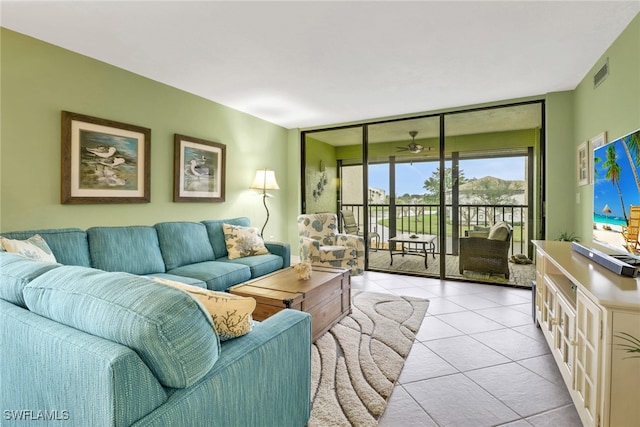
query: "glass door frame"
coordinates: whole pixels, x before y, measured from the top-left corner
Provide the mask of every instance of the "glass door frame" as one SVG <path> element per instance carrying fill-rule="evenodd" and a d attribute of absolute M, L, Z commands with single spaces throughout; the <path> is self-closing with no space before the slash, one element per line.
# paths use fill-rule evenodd
<path fill-rule="evenodd" d="M 446 172 L 445 168 L 447 160 L 445 143 L 446 139 L 445 120 L 447 116 L 463 113 L 538 104 L 540 108 L 540 116 L 541 124 L 539 138 L 539 148 L 537 153 L 529 145 L 527 159 L 528 166 L 526 179 L 528 187 L 528 203 L 529 207 L 527 218 L 529 240 L 528 245 L 528 251 L 531 255 L 532 247 L 530 240 L 544 236 L 545 230 L 545 222 L 544 205 L 546 197 L 545 188 L 545 136 L 546 118 L 545 114 L 546 106 L 544 99 L 518 102 L 414 116 L 410 117 L 365 122 L 348 125 L 305 130 L 301 131 L 300 137 L 301 205 L 301 213 L 306 213 L 306 183 L 305 174 L 306 148 L 306 136 L 317 132 L 356 128 L 362 128 L 361 154 L 362 174 L 363 222 L 369 226 L 369 202 L 368 197 L 369 179 L 368 175 L 369 159 L 369 126 L 387 123 L 439 117 L 439 166 L 440 180 L 439 203 L 440 217 L 438 222 L 439 226 L 439 249 L 445 256 L 440 256 L 440 279 L 455 280 L 459 278 L 446 276 L 446 192 L 445 184 Z M 369 250 L 370 242 L 365 242 L 366 246 L 365 255 L 365 270 L 369 270 Z M 337 191 L 336 210 L 338 213 L 341 206 L 341 191 Z M 534 180 L 536 171 L 539 175 L 539 182 L 538 191 L 534 194 Z M 452 228 L 452 239 L 459 235 L 457 226 Z M 450 161 L 457 164 L 459 159 L 452 155 Z M 534 161 L 537 154 L 538 162 Z"/>

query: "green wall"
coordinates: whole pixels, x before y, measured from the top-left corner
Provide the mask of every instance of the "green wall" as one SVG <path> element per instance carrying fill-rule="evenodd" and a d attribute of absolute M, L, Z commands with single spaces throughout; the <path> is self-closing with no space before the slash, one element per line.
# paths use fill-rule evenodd
<path fill-rule="evenodd" d="M 249 216 L 255 226 L 261 227 L 266 217 L 261 197 L 249 188 L 256 169 L 266 167 L 275 170 L 280 188 L 268 201 L 271 215 L 265 234 L 266 238 L 288 241 L 292 233 L 288 217 L 298 209 L 291 202 L 290 195 L 298 192 L 298 172 L 291 166 L 298 151 L 297 140 L 293 150 L 288 149 L 297 133 L 246 114 L 90 58 L 60 48 L 3 28 L 0 34 L 1 49 L 0 212 L 0 231 L 8 231 L 35 228 L 77 227 L 84 228 L 102 225 L 152 224 L 170 220 L 195 220 Z M 64 110 L 151 128 L 151 204 L 65 205 L 60 204 L 61 144 L 60 114 Z M 173 133 L 178 133 L 225 144 L 227 149 L 226 174 L 226 201 L 222 203 L 173 203 Z"/>
<path fill-rule="evenodd" d="M 626 29 L 601 57 L 574 91 L 574 137 L 571 144 L 574 158 L 573 163 L 575 168 L 575 152 L 579 144 L 605 131 L 609 142 L 640 128 L 640 14 L 638 14 Z M 576 196 L 581 200 L 576 205 L 575 221 L 576 225 L 575 232 L 586 240 L 591 240 L 593 223 L 593 185 L 575 186 Z M 609 75 L 596 89 L 593 84 L 593 75 L 608 58 L 609 64 Z M 574 168 L 574 186 L 576 181 Z"/>
<path fill-rule="evenodd" d="M 266 217 L 260 198 L 249 188 L 255 169 L 266 167 L 275 169 L 281 190 L 268 200 L 271 216 L 265 235 L 279 240 L 297 242 L 295 218 L 300 209 L 300 134 L 298 130 L 289 130 L 165 85 L 2 28 L 0 35 L 1 50 L 0 159 L 0 231 L 34 228 L 74 226 L 84 228 L 95 225 L 148 224 L 168 220 L 195 220 L 246 215 L 260 228 Z M 640 127 L 640 17 L 636 16 L 633 21 L 586 74 L 584 79 L 574 91 L 546 94 L 546 158 L 546 238 L 554 240 L 562 231 L 575 232 L 585 240 L 591 236 L 592 185 L 576 186 L 575 153 L 579 144 L 606 130 L 609 141 Z M 152 128 L 151 203 L 123 205 L 61 205 L 59 201 L 60 187 L 60 110 L 66 110 Z M 173 203 L 173 133 L 179 133 L 227 144 L 226 202 L 222 203 Z M 611 75 L 597 88 L 593 88 L 592 75 L 608 57 Z M 529 100 L 495 101 L 482 106 Z"/>
<path fill-rule="evenodd" d="M 545 212 L 545 239 L 554 240 L 563 232 L 576 232 L 574 216 L 575 212 L 575 187 L 576 183 L 575 172 L 576 155 L 573 149 L 573 92 L 568 91 L 548 94 L 545 101 L 546 119 L 545 170 L 543 171 L 545 183 L 546 199 L 544 208 Z"/>
<path fill-rule="evenodd" d="M 305 167 L 306 206 L 305 213 L 328 212 L 336 212 L 337 196 L 338 189 L 336 184 L 337 174 L 337 167 L 336 148 L 328 144 L 307 136 L 305 148 L 306 152 Z M 324 171 L 320 170 L 320 162 L 323 161 Z"/>

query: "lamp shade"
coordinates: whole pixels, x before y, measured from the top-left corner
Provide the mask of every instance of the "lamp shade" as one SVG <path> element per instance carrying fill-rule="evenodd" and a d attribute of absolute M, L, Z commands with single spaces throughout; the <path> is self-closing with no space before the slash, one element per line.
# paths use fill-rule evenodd
<path fill-rule="evenodd" d="M 275 174 L 273 170 L 264 169 L 256 170 L 256 174 L 253 182 L 250 188 L 264 191 L 269 190 L 274 190 L 279 189 L 276 179 Z"/>

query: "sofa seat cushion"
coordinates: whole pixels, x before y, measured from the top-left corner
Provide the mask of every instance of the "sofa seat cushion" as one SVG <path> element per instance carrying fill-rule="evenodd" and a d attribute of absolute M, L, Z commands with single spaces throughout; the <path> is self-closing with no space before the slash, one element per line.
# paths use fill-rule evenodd
<path fill-rule="evenodd" d="M 155 273 L 149 274 L 144 276 L 154 279 L 153 278 L 175 281 L 190 285 L 195 286 L 202 288 L 207 289 L 207 283 L 199 279 L 194 278 L 185 276 L 180 276 L 172 274 L 166 273 Z"/>
<path fill-rule="evenodd" d="M 320 261 L 327 262 L 336 260 L 355 259 L 356 257 L 356 249 L 351 247 L 342 246 L 334 245 L 319 246 L 319 251 Z"/>
<path fill-rule="evenodd" d="M 0 298 L 23 308 L 27 308 L 23 295 L 23 288 L 34 279 L 44 273 L 55 268 L 60 267 L 60 264 L 36 261 L 29 259 L 17 254 L 2 252 L 0 255 Z"/>
<path fill-rule="evenodd" d="M 248 266 L 251 272 L 251 278 L 256 278 L 276 271 L 280 269 L 284 268 L 283 258 L 278 255 L 268 254 L 266 255 L 252 256 L 229 260 L 228 257 L 220 258 L 216 261 L 233 263 L 235 264 Z"/>
<path fill-rule="evenodd" d="M 203 224 L 194 222 L 163 222 L 155 225 L 158 235 L 162 254 L 167 271 L 186 265 L 208 261 L 213 261 L 215 258 L 214 252 L 209 240 L 206 228 Z"/>
<path fill-rule="evenodd" d="M 173 269 L 167 272 L 170 274 L 189 277 L 197 279 L 206 282 L 208 290 L 226 291 L 229 287 L 246 281 L 251 278 L 251 273 L 250 268 L 245 265 L 230 262 L 208 261 L 188 265 Z"/>
<path fill-rule="evenodd" d="M 155 228 L 147 226 L 125 226 L 121 227 L 94 227 L 87 230 L 89 245 L 93 267 L 101 270 L 115 272 L 127 272 L 132 274 L 143 275 L 154 273 L 161 273 L 165 271 L 164 261 L 160 249 L 157 233 Z"/>
<path fill-rule="evenodd" d="M 248 217 L 240 217 L 238 218 L 220 220 L 205 220 L 201 222 L 206 228 L 209 240 L 215 254 L 216 259 L 228 256 L 224 231 L 223 228 L 223 224 L 227 224 L 236 226 L 249 227 L 250 225 L 250 221 Z"/>
<path fill-rule="evenodd" d="M 42 229 L 2 233 L 2 236 L 12 239 L 25 240 L 37 234 L 41 236 L 46 242 L 58 263 L 66 265 L 75 265 L 89 267 L 91 266 L 91 259 L 89 253 L 89 249 L 86 232 L 78 228 L 64 228 L 62 229 Z"/>
<path fill-rule="evenodd" d="M 25 303 L 31 311 L 42 316 L 83 331 L 124 345 L 135 350 L 161 384 L 173 388 L 186 388 L 201 379 L 213 366 L 219 356 L 219 341 L 208 313 L 189 295 L 172 287 L 160 286 L 150 279 L 125 273 L 111 273 L 83 267 L 62 266 L 42 274 L 27 285 L 24 290 Z"/>

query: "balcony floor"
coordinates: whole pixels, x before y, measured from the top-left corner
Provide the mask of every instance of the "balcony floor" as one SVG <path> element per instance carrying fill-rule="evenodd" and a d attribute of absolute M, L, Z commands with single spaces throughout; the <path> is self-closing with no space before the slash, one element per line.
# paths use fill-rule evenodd
<path fill-rule="evenodd" d="M 430 253 L 428 257 L 428 268 L 424 268 L 424 257 L 416 255 L 404 255 L 398 254 L 393 256 L 393 265 L 390 265 L 390 255 L 388 249 L 369 250 L 369 270 L 404 274 L 439 277 L 440 271 L 440 254 L 436 253 L 434 258 Z M 535 278 L 535 264 L 521 264 L 509 263 L 510 277 L 507 281 L 503 275 L 480 273 L 465 271 L 463 276 L 459 272 L 458 256 L 446 255 L 446 278 L 467 280 L 475 282 L 492 283 L 508 285 L 526 288 L 531 288 L 531 283 Z"/>

